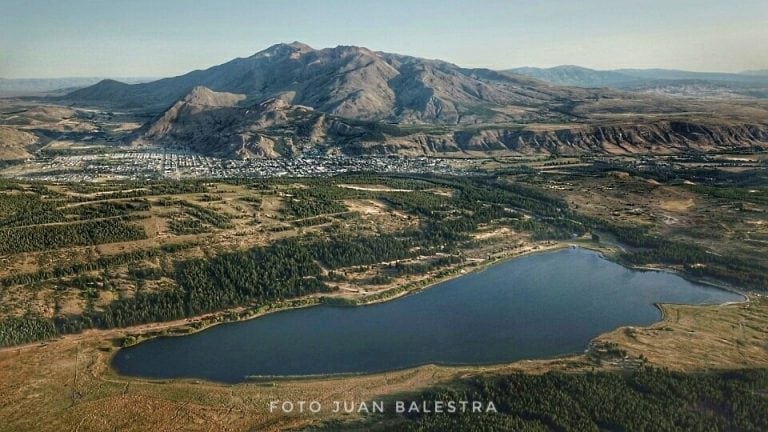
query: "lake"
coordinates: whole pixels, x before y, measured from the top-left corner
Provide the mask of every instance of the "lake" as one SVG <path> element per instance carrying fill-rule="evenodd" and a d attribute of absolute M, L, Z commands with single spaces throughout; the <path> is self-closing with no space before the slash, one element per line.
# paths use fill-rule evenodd
<path fill-rule="evenodd" d="M 597 253 L 582 249 L 567 249 L 518 258 L 438 284 L 429 289 L 391 301 L 360 307 L 319 306 L 278 312 L 251 320 L 219 325 L 191 335 L 155 338 L 119 351 L 111 363 L 120 374 L 156 378 L 198 378 L 230 383 L 242 382 L 249 376 L 275 376 L 378 372 L 429 364 L 487 364 L 548 357 L 583 352 L 594 337 L 624 325 L 646 326 L 661 319 L 661 313 L 654 303 L 712 304 L 745 300 L 741 295 L 688 281 L 672 273 L 631 270 L 607 260 Z"/>

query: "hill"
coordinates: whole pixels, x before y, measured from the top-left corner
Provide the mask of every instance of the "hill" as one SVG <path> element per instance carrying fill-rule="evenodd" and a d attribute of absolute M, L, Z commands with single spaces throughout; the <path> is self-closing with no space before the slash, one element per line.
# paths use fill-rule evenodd
<path fill-rule="evenodd" d="M 74 77 L 70 78 L 34 78 L 14 79 L 0 78 L 0 97 L 9 97 L 24 96 L 46 94 L 64 94 L 82 88 L 93 85 L 103 80 L 105 78 L 89 77 Z M 124 82 L 137 83 L 149 81 L 152 78 L 119 78 Z"/>
<path fill-rule="evenodd" d="M 39 140 L 34 134 L 11 127 L 0 126 L 0 161 L 25 159 L 30 156 L 30 147 L 37 143 Z"/>

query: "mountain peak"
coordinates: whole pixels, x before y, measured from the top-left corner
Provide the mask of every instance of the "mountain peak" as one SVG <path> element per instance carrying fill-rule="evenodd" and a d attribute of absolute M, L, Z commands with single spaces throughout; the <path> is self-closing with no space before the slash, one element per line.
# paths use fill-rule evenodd
<path fill-rule="evenodd" d="M 549 69 L 554 70 L 565 70 L 584 71 L 588 71 L 592 72 L 596 70 L 585 67 L 577 65 L 567 64 L 563 64 L 565 65 L 560 65 L 549 68 Z"/>
<path fill-rule="evenodd" d="M 290 43 L 279 43 L 271 46 L 264 50 L 258 52 L 252 57 L 267 57 L 291 55 L 300 55 L 309 52 L 314 51 L 314 49 L 308 45 L 302 43 L 298 41 L 295 41 Z"/>
<path fill-rule="evenodd" d="M 306 50 L 312 50 L 314 49 L 310 46 L 301 42 L 297 41 L 293 41 L 293 42 L 286 44 L 284 44 L 295 49 Z"/>
<path fill-rule="evenodd" d="M 338 45 L 338 46 L 324 50 L 341 56 L 348 55 L 378 56 L 375 52 L 366 47 L 350 45 Z"/>

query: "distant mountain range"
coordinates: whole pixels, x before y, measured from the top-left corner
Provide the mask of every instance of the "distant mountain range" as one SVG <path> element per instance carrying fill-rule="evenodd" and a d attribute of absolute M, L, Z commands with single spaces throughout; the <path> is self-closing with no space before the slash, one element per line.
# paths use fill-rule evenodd
<path fill-rule="evenodd" d="M 741 74 L 755 76 L 768 76 L 768 69 L 763 69 L 765 70 L 749 70 L 741 72 Z"/>
<path fill-rule="evenodd" d="M 71 78 L 43 78 L 21 79 L 12 79 L 0 78 L 0 97 L 5 96 L 15 96 L 38 95 L 42 93 L 67 93 L 77 89 L 93 85 L 103 80 L 105 77 L 73 77 Z M 126 83 L 138 83 L 151 81 L 157 78 L 139 78 L 129 77 L 116 79 Z"/>
<path fill-rule="evenodd" d="M 693 82 L 700 87 L 759 82 L 762 77 L 745 74 L 703 74 L 659 70 L 637 71 L 597 71 L 569 66 L 544 70 L 531 68 L 502 71 L 463 68 L 447 62 L 379 52 L 353 46 L 318 49 L 298 42 L 274 45 L 247 58 L 238 58 L 218 66 L 136 85 L 107 80 L 53 99 L 57 102 L 83 106 L 117 107 L 154 115 L 153 119 L 125 139 L 134 146 L 161 145 L 228 157 L 282 157 L 308 153 L 385 154 L 413 155 L 436 154 L 463 156 L 496 154 L 681 152 L 689 149 L 706 150 L 758 146 L 768 143 L 768 105 L 746 101 L 675 98 L 657 89 Z"/>
<path fill-rule="evenodd" d="M 768 98 L 768 71 L 747 71 L 740 73 L 719 73 L 699 72 L 659 69 L 635 69 L 597 70 L 571 65 L 565 65 L 549 68 L 538 68 L 526 67 L 511 69 L 505 72 L 528 76 L 558 85 L 575 86 L 585 88 L 609 88 L 638 91 L 643 91 L 669 95 L 698 97 L 705 96 L 718 96 Z"/>

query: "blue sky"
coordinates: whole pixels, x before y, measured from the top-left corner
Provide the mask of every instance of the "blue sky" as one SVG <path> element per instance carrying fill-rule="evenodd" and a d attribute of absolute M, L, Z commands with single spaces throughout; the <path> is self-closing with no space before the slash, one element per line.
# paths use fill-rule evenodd
<path fill-rule="evenodd" d="M 0 0 L 0 78 L 92 76 L 171 76 L 221 63 L 236 57 L 245 57 L 278 42 L 300 41 L 319 48 L 343 44 L 365 46 L 372 49 L 446 60 L 468 67 L 502 68 L 575 64 L 602 69 L 630 67 L 655 67 L 707 71 L 736 71 L 768 68 L 768 1 L 661 0 L 554 0 L 548 1 L 482 0 L 371 1 L 323 0 L 266 1 L 254 0 L 185 1 L 181 0 L 57 0 Z"/>

